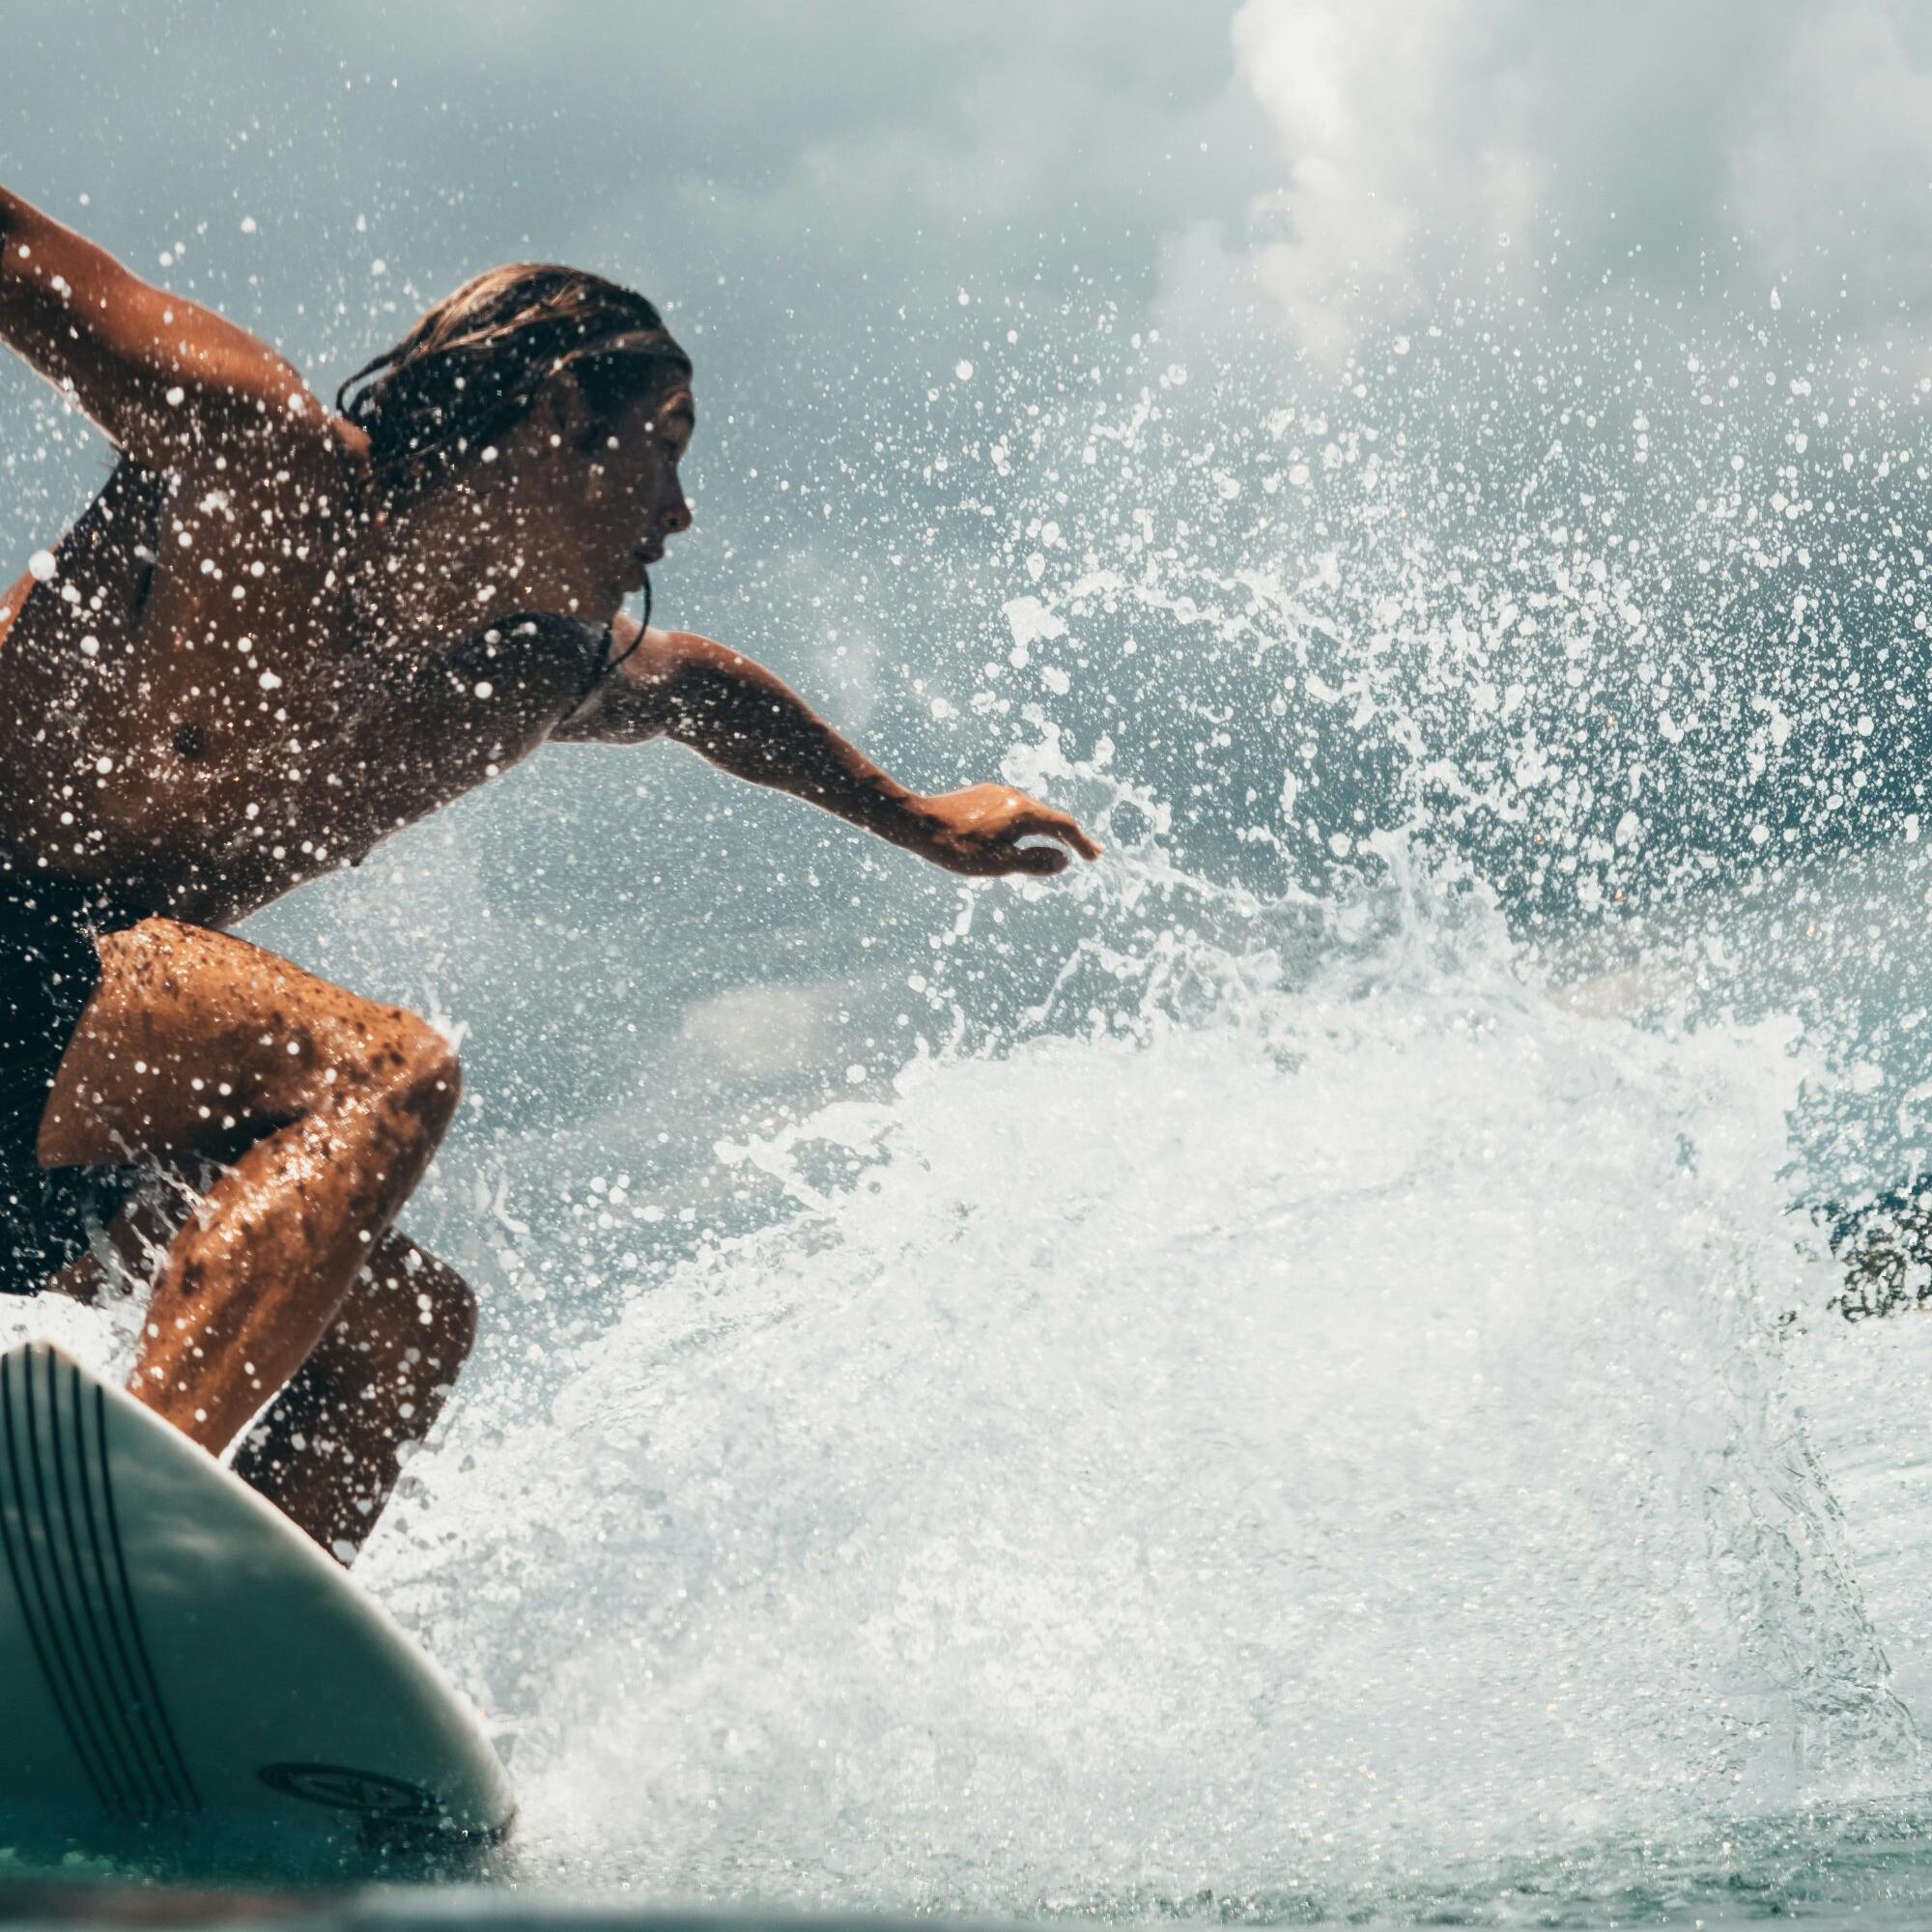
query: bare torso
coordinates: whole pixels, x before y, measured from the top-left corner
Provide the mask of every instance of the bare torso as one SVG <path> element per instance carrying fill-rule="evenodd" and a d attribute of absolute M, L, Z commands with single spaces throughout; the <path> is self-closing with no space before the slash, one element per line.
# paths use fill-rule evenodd
<path fill-rule="evenodd" d="M 310 877 L 359 859 L 375 842 L 522 757 L 543 735 L 499 707 L 487 755 L 448 719 L 452 655 L 465 639 L 372 642 L 348 588 L 352 554 L 370 559 L 369 530 L 356 525 L 362 457 L 353 429 L 339 423 L 307 470 L 248 477 L 212 468 L 162 478 L 127 460 L 56 550 L 53 578 L 22 577 L 0 601 L 0 851 L 25 865 L 109 886 L 125 903 L 204 925 L 225 926 Z"/>

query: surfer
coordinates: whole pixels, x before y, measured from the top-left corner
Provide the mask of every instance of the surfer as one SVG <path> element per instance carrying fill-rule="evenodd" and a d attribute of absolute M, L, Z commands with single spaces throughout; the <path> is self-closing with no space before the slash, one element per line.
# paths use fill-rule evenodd
<path fill-rule="evenodd" d="M 277 351 L 211 310 L 145 282 L 77 234 L 0 188 L 0 338 L 103 432 L 119 458 L 96 500 L 0 601 L 0 1292 L 97 1296 L 115 1266 L 152 1284 L 130 1391 L 212 1453 L 242 1435 L 234 1467 L 344 1562 L 367 1536 L 410 1446 L 429 1430 L 473 1341 L 477 1305 L 465 1282 L 391 1226 L 452 1120 L 461 1081 L 451 1045 L 422 1018 L 328 984 L 226 928 L 551 743 L 634 744 L 668 736 L 743 779 L 789 792 L 936 864 L 966 874 L 1052 873 L 1098 849 L 1071 817 L 998 783 L 923 796 L 889 778 L 769 671 L 721 643 L 635 621 L 619 608 L 692 521 L 678 472 L 696 427 L 692 364 L 648 300 L 597 275 L 548 265 L 502 266 L 460 287 L 324 406 Z M 197 1179 L 190 1212 L 158 1225 L 133 1173 L 156 1162 Z"/>

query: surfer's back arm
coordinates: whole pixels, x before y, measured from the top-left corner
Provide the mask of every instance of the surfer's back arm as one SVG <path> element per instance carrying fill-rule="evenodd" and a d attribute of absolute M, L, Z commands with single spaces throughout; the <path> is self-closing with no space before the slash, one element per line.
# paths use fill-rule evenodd
<path fill-rule="evenodd" d="M 104 250 L 0 186 L 0 342 L 11 348 L 95 421 L 114 444 L 154 469 L 179 464 L 206 435 L 230 440 L 256 421 L 270 431 L 270 442 L 319 440 L 327 420 L 294 369 L 270 346 L 213 311 L 145 282 Z"/>
<path fill-rule="evenodd" d="M 785 791 L 947 868 L 966 873 L 1054 872 L 1067 864 L 1058 847 L 1018 843 L 1034 836 L 1056 839 L 1088 859 L 1099 850 L 1071 818 L 1004 785 L 982 785 L 942 795 L 919 795 L 894 780 L 816 714 L 771 671 L 735 650 L 694 634 L 644 630 L 625 619 L 613 632 L 614 667 L 583 707 L 553 735 L 582 742 L 633 743 L 663 735 L 691 747 L 723 769 L 750 781 Z"/>

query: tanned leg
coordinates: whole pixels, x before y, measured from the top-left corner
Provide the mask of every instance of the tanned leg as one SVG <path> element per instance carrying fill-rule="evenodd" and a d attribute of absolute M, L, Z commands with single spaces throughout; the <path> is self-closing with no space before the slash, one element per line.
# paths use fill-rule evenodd
<path fill-rule="evenodd" d="M 383 1239 L 308 1361 L 236 1452 L 233 1469 L 345 1564 L 369 1535 L 401 1471 L 406 1453 L 433 1428 L 475 1339 L 476 1298 L 456 1272 L 393 1231 Z"/>
<path fill-rule="evenodd" d="M 213 1155 L 229 1164 L 170 1243 L 156 1287 L 130 1391 L 210 1451 L 219 1451 L 314 1351 L 442 1137 L 461 1089 L 452 1050 L 423 1020 L 343 992 L 245 941 L 156 918 L 99 941 L 103 974 L 62 1062 L 40 1131 L 39 1154 L 43 1166 L 120 1162 L 137 1155 Z"/>
<path fill-rule="evenodd" d="M 349 1564 L 372 1532 L 414 1445 L 426 1438 L 440 1417 L 473 1346 L 477 1322 L 476 1296 L 456 1271 L 393 1229 L 382 1238 L 304 1366 L 242 1437 L 232 1458 L 232 1469 L 340 1561 Z M 115 1263 L 85 1253 L 46 1282 L 45 1290 L 95 1306 L 119 1283 L 147 1281 L 179 1228 L 142 1200 L 122 1210 L 104 1231 Z"/>

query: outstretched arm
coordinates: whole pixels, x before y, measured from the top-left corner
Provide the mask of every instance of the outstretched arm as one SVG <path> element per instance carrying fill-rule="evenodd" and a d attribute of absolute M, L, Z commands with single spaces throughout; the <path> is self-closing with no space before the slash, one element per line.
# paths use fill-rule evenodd
<path fill-rule="evenodd" d="M 327 420 L 295 371 L 268 345 L 211 310 L 146 283 L 95 244 L 0 186 L 0 339 L 84 411 L 114 443 L 153 469 L 176 464 L 204 438 L 219 434 L 226 448 L 238 443 L 238 433 L 261 427 L 267 445 L 319 440 Z"/>
<path fill-rule="evenodd" d="M 947 868 L 969 874 L 1059 872 L 1069 863 L 1065 846 L 1085 859 L 1097 858 L 1100 849 L 1072 818 L 1004 785 L 984 784 L 932 797 L 912 792 L 884 773 L 766 668 L 726 646 L 689 633 L 644 631 L 628 622 L 615 636 L 621 662 L 581 711 L 553 735 L 571 742 L 635 743 L 662 734 L 691 747 L 734 776 L 788 792 Z M 1058 844 L 1020 844 L 1030 837 L 1057 840 Z"/>

